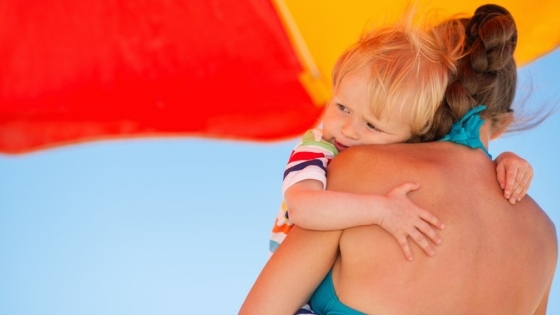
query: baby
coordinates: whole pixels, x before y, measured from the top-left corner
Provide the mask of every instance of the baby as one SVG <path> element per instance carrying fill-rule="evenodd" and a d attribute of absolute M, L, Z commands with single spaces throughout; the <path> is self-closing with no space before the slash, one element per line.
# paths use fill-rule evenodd
<path fill-rule="evenodd" d="M 405 28 L 411 27 L 404 25 L 399 27 L 389 26 L 376 29 L 366 34 L 340 57 L 333 70 L 333 96 L 326 106 L 322 122 L 322 128 L 308 131 L 293 151 L 285 169 L 282 189 L 284 201 L 274 224 L 270 242 L 270 251 L 274 252 L 294 224 L 306 229 L 319 230 L 343 229 L 356 226 L 377 224 L 393 235 L 401 247 L 407 260 L 413 259 L 408 237 L 417 243 L 427 255 L 434 256 L 434 249 L 431 244 L 441 244 L 441 239 L 434 228 L 443 229 L 445 225 L 427 210 L 418 207 L 408 199 L 407 193 L 419 188 L 419 184 L 411 182 L 401 184 L 384 195 L 356 194 L 325 190 L 327 165 L 334 156 L 349 147 L 360 145 L 373 145 L 437 140 L 444 135 L 428 135 L 428 131 L 434 122 L 434 115 L 441 103 L 451 75 L 455 72 L 454 65 L 462 49 L 454 38 L 442 26 L 423 33 Z M 513 204 L 525 196 L 533 174 L 532 167 L 524 160 L 512 153 L 506 151 L 496 159 L 498 180 L 504 192 L 504 197 Z"/>

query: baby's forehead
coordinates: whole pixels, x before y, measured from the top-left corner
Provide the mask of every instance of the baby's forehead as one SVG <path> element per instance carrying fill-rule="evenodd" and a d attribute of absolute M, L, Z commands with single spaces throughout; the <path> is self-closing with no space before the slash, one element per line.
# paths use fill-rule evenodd
<path fill-rule="evenodd" d="M 412 109 L 412 105 L 408 97 L 394 97 L 374 96 L 373 95 L 368 96 L 369 102 L 368 103 L 369 108 L 368 112 L 378 118 L 392 119 L 394 116 L 402 118 L 406 118 L 406 120 L 411 120 L 412 118 L 410 114 Z"/>
<path fill-rule="evenodd" d="M 410 112 L 410 110 L 406 110 L 401 104 L 386 104 L 380 104 L 377 106 L 371 106 L 365 113 L 364 118 L 367 120 L 373 120 L 382 121 L 388 124 L 399 125 L 411 125 L 413 121 L 413 117 Z"/>

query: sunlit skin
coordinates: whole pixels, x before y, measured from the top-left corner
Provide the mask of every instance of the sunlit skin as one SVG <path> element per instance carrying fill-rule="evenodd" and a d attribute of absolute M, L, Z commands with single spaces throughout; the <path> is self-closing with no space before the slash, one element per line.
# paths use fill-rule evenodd
<path fill-rule="evenodd" d="M 298 227 L 290 235 L 305 233 L 305 237 L 297 236 L 283 243 L 278 252 L 274 254 L 245 301 L 239 314 L 262 314 L 273 309 L 279 313 L 293 313 L 293 309 L 309 299 L 309 295 L 332 264 L 338 253 L 339 244 L 325 246 L 325 234 L 309 234 L 309 230 L 334 230 L 341 226 L 379 225 L 396 239 L 406 259 L 410 261 L 414 258 L 408 241 L 416 242 L 428 257 L 435 254 L 434 245 L 442 244 L 442 240 L 436 231 L 445 227 L 442 222 L 430 212 L 417 206 L 407 197 L 407 193 L 419 188 L 419 184 L 407 183 L 398 186 L 385 195 L 349 192 L 343 189 L 325 190 L 319 181 L 307 179 L 293 185 L 285 192 L 285 199 L 290 211 L 290 220 Z M 375 144 L 403 143 L 411 137 L 411 127 L 406 119 L 408 112 L 405 107 L 401 113 L 397 107 L 391 112 L 378 118 L 370 110 L 367 94 L 368 71 L 349 72 L 339 84 L 325 110 L 323 120 L 323 138 L 335 146 L 339 152 L 353 146 Z M 497 177 L 502 188 L 521 187 L 524 196 L 532 175 L 532 168 L 526 161 L 511 153 L 506 152 L 497 159 Z M 387 252 L 382 246 L 391 247 L 395 244 L 387 241 L 387 235 L 383 231 L 373 237 L 358 235 L 343 250 L 358 252 L 357 259 L 366 253 L 363 248 L 376 248 L 376 253 Z M 381 272 L 372 276 L 376 259 L 384 260 L 384 255 L 373 255 L 364 261 L 372 261 L 367 268 L 340 267 L 342 259 L 337 260 L 337 267 L 344 272 L 345 285 L 365 274 L 383 284 Z M 372 290 L 339 285 L 337 292 L 340 299 L 359 306 L 359 297 L 369 301 Z M 409 272 L 403 278 L 410 277 L 418 268 L 402 267 L 402 258 L 392 256 L 390 265 L 396 265 Z M 284 275 L 285 267 L 295 257 L 299 259 L 297 275 L 291 271 Z M 321 266 L 316 266 L 315 257 L 327 257 L 331 259 Z M 442 255 L 444 260 L 450 256 L 454 259 L 463 254 L 460 249 L 452 255 Z M 306 268 L 299 268 L 303 255 L 313 251 L 302 261 L 309 262 Z M 398 180 L 392 180 L 393 184 L 406 181 L 408 176 L 401 175 Z M 454 226 L 455 230 L 471 230 L 472 226 Z M 360 161 L 359 168 L 369 169 L 367 161 Z M 353 178 L 338 187 L 352 187 Z M 490 138 L 482 136 L 482 142 L 487 146 Z M 375 245 L 362 246 L 364 241 L 370 243 L 379 240 Z M 435 200 L 447 194 L 436 194 L 430 200 Z M 420 262 L 423 266 L 431 264 L 421 257 Z M 409 292 L 422 292 L 418 288 L 412 289 L 406 288 Z M 433 196 L 433 192 L 429 189 L 423 193 Z M 383 290 L 388 294 L 399 290 Z M 374 178 L 370 175 L 378 172 L 369 172 L 367 178 Z M 294 294 L 298 290 L 303 290 L 304 294 Z M 347 269 L 360 271 L 351 274 Z M 447 201 L 448 205 L 454 205 L 455 201 Z M 337 235 L 341 232 L 334 232 L 326 235 Z M 391 179 L 379 180 L 383 184 Z M 371 306 L 365 304 L 364 310 Z M 459 281 L 463 284 L 469 281 Z"/>
<path fill-rule="evenodd" d="M 284 197 L 289 210 L 290 222 L 305 228 L 317 230 L 331 230 L 371 224 L 380 225 L 395 237 L 400 245 L 407 260 L 413 259 L 409 244 L 409 238 L 420 245 L 427 255 L 432 256 L 435 252 L 432 244 L 441 244 L 441 239 L 435 230 L 444 228 L 444 224 L 429 212 L 414 205 L 407 197 L 407 193 L 420 187 L 417 183 L 403 183 L 385 195 L 365 194 L 351 194 L 324 190 L 322 182 L 312 179 L 307 179 L 295 183 L 286 190 Z M 323 117 L 323 139 L 334 145 L 339 152 L 356 145 L 381 144 L 404 142 L 412 136 L 410 122 L 405 120 L 408 115 L 407 109 L 396 109 L 377 118 L 370 109 L 367 84 L 370 80 L 369 68 L 365 67 L 346 74 L 334 92 L 333 97 L 328 104 Z M 352 210 L 346 211 L 339 211 L 344 208 Z"/>
<path fill-rule="evenodd" d="M 435 252 L 433 245 L 439 245 L 443 241 L 435 230 L 444 228 L 444 224 L 427 210 L 418 207 L 408 199 L 408 193 L 419 188 L 419 183 L 407 182 L 396 187 L 385 195 L 367 194 L 351 194 L 324 190 L 322 182 L 312 179 L 307 179 L 295 183 L 286 190 L 284 196 L 289 213 L 290 221 L 294 224 L 307 229 L 318 230 L 333 230 L 365 225 L 379 225 L 395 237 L 402 249 L 406 260 L 413 260 L 409 242 L 412 241 L 418 244 L 428 256 L 433 256 Z M 346 74 L 334 91 L 333 97 L 327 105 L 323 118 L 323 139 L 334 145 L 340 153 L 351 146 L 381 144 L 405 143 L 412 135 L 411 123 L 408 119 L 410 108 L 394 106 L 388 111 L 383 110 L 379 118 L 372 113 L 368 96 L 369 69 L 365 67 Z M 522 172 L 527 166 L 510 167 L 513 174 L 508 174 L 502 167 L 502 176 L 498 171 L 498 179 L 508 177 L 507 181 L 512 182 L 524 177 Z M 505 158 L 511 165 L 523 160 L 514 155 Z M 348 211 L 340 211 L 340 209 L 352 209 Z"/>
<path fill-rule="evenodd" d="M 271 258 L 248 295 L 239 314 L 292 314 L 306 302 L 335 261 L 332 280 L 341 301 L 365 310 L 369 314 L 389 314 L 381 306 L 385 296 L 398 306 L 425 305 L 420 310 L 438 305 L 438 290 L 424 290 L 434 283 L 449 284 L 439 291 L 449 297 L 449 309 L 426 312 L 448 314 L 463 300 L 461 288 L 473 289 L 466 299 L 474 301 L 479 297 L 484 301 L 485 293 L 492 290 L 493 274 L 487 273 L 482 289 L 471 285 L 479 270 L 490 270 L 497 265 L 486 264 L 480 266 L 467 259 L 460 260 L 468 271 L 462 280 L 450 282 L 455 266 L 443 277 L 438 277 L 439 261 L 449 262 L 458 257 L 481 255 L 476 247 L 482 244 L 481 239 L 494 236 L 487 222 L 492 221 L 502 231 L 515 232 L 493 219 L 502 214 L 496 210 L 486 216 L 481 212 L 478 223 L 460 225 L 452 219 L 470 215 L 468 211 L 461 211 L 459 201 L 480 211 L 500 207 L 507 208 L 506 217 L 518 216 L 499 195 L 492 167 L 497 171 L 497 178 L 506 197 L 512 204 L 524 196 L 533 172 L 529 164 L 513 154 L 501 155 L 494 164 L 483 152 L 438 141 L 415 145 L 398 145 L 414 137 L 429 139 L 420 132 L 433 132 L 435 128 L 447 127 L 452 122 L 447 112 L 435 111 L 440 105 L 456 70 L 464 70 L 450 66 L 461 48 L 440 52 L 443 37 L 435 34 L 449 29 L 441 29 L 410 39 L 408 26 L 403 28 L 375 29 L 364 36 L 338 59 L 333 72 L 335 80 L 332 99 L 326 104 L 321 127 L 306 136 L 294 151 L 287 169 L 300 172 L 282 183 L 286 213 L 280 212 L 281 218 L 290 219 L 284 226 L 293 225 L 285 240 Z M 474 155 L 485 168 L 482 172 L 467 171 L 462 165 L 471 160 L 467 155 Z M 458 231 L 465 231 L 474 241 L 465 241 L 472 247 L 462 246 L 449 250 L 457 240 Z M 346 158 L 361 150 L 380 151 L 379 155 L 359 156 L 351 161 Z M 392 249 L 389 263 L 377 269 L 378 262 L 386 261 L 385 247 Z M 431 259 L 437 245 L 443 245 L 441 259 Z M 417 266 L 427 266 L 435 272 L 426 278 Z M 345 231 L 374 231 L 375 235 L 353 235 Z M 332 165 L 351 164 L 344 167 L 323 169 L 332 158 Z M 481 222 L 479 231 L 489 232 L 482 238 L 472 226 Z M 444 40 L 457 41 L 455 31 L 464 32 L 454 26 L 452 36 Z M 387 267 L 398 266 L 396 281 Z M 457 161 L 452 157 L 459 152 L 466 155 L 463 161 Z M 408 161 L 405 170 L 392 160 Z M 406 263 L 401 254 L 409 261 L 419 255 L 418 263 Z M 399 314 L 419 313 L 417 309 L 392 313 Z M 465 197 L 462 192 L 466 187 L 473 196 Z M 346 288 L 341 287 L 339 277 L 345 277 Z M 346 239 L 353 237 L 349 244 L 342 243 L 343 232 Z M 450 233 L 439 217 L 449 222 Z M 415 148 L 411 157 L 406 151 L 407 147 Z M 480 246 L 492 256 L 496 251 Z M 492 122 L 495 118 L 490 110 L 487 119 Z M 507 122 L 500 117 L 500 126 L 507 127 Z M 445 242 L 438 234 L 445 228 Z M 415 303 L 401 303 L 410 296 Z M 442 171 L 433 161 L 443 162 Z M 315 147 L 326 149 L 315 155 Z M 428 78 L 439 72 L 435 82 Z M 420 200 L 422 208 L 417 206 L 412 200 Z M 523 251 L 513 243 L 515 253 Z M 423 148 L 438 148 L 437 153 Z M 361 178 L 363 185 L 358 188 L 356 184 Z M 449 112 L 457 118 L 462 113 Z M 485 196 L 493 197 L 488 205 Z M 470 189 L 473 184 L 483 190 Z M 369 246 L 358 246 L 367 240 Z M 508 277 L 508 282 L 515 283 L 514 278 Z M 394 251 L 397 244 L 402 252 Z M 407 292 L 397 297 L 399 291 Z M 378 293 L 371 290 L 380 287 Z"/>
<path fill-rule="evenodd" d="M 407 141 L 412 135 L 410 124 L 406 119 L 408 112 L 407 108 L 400 109 L 395 106 L 389 114 L 378 118 L 371 111 L 367 92 L 368 88 L 369 74 L 368 69 L 350 72 L 343 79 L 335 91 L 332 99 L 328 104 L 323 117 L 323 136 L 325 140 L 333 144 L 339 152 L 356 145 L 398 143 Z"/>

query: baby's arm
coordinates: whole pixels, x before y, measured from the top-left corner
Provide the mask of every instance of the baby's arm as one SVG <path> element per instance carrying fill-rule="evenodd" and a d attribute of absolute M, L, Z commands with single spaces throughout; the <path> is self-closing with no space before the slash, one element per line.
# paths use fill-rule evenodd
<path fill-rule="evenodd" d="M 526 194 L 533 176 L 533 170 L 531 165 L 525 160 L 511 152 L 504 152 L 497 157 L 495 161 L 498 181 L 501 187 L 504 191 L 504 196 L 512 205 L 521 200 Z"/>
<path fill-rule="evenodd" d="M 398 186 L 385 195 L 369 194 L 354 194 L 334 191 L 324 190 L 321 181 L 308 179 L 295 183 L 286 190 L 284 196 L 288 210 L 289 219 L 294 224 L 306 229 L 315 230 L 338 230 L 357 226 L 377 224 L 393 235 L 397 240 L 408 260 L 412 260 L 412 253 L 408 241 L 408 237 L 417 242 L 424 251 L 430 256 L 434 255 L 434 250 L 426 236 L 435 244 L 441 244 L 441 239 L 432 226 L 442 229 L 444 224 L 428 211 L 416 206 L 407 196 L 408 192 L 419 188 L 419 184 L 413 183 L 406 183 Z"/>

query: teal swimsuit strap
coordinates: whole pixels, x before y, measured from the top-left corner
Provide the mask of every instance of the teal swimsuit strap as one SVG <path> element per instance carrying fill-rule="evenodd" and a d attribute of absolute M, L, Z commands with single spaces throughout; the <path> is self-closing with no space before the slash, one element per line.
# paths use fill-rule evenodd
<path fill-rule="evenodd" d="M 443 137 L 440 141 L 447 141 L 463 145 L 475 149 L 481 148 L 492 160 L 492 157 L 480 140 L 480 129 L 484 122 L 480 117 L 479 113 L 487 108 L 485 107 L 487 106 L 481 105 L 470 110 L 458 121 L 453 124 L 449 133 Z"/>

